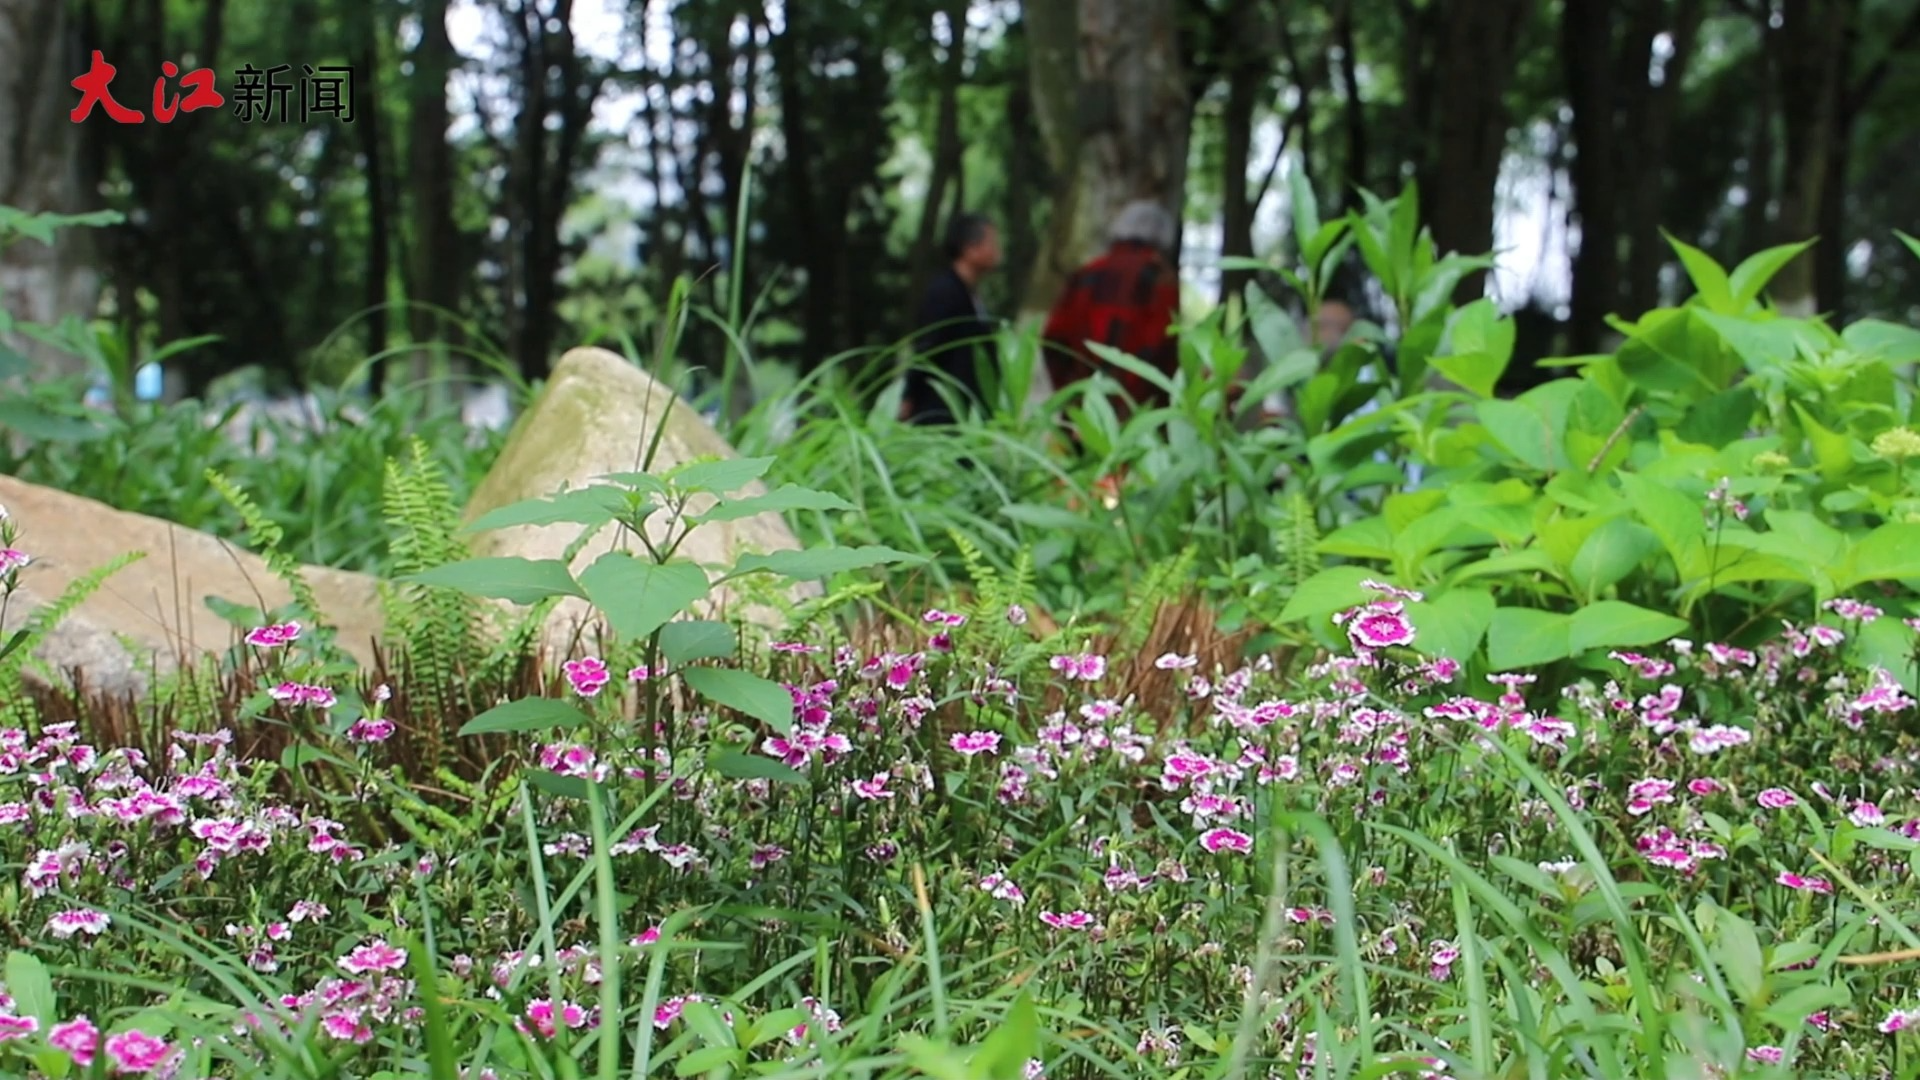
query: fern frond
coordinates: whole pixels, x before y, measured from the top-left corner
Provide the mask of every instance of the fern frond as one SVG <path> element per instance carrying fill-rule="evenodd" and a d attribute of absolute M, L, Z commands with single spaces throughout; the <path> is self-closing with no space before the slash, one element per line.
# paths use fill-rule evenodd
<path fill-rule="evenodd" d="M 296 605 L 307 618 L 317 623 L 324 618 L 316 595 L 300 571 L 300 563 L 281 548 L 285 531 L 249 496 L 229 479 L 215 469 L 209 468 L 204 474 L 208 482 L 241 516 L 251 542 L 274 576 L 287 585 Z"/>
<path fill-rule="evenodd" d="M 423 441 L 412 439 L 410 460 L 406 468 L 390 458 L 385 464 L 383 514 L 392 537 L 389 546 L 393 577 L 402 577 L 468 558 L 468 547 L 459 537 L 460 520 L 455 495 Z M 391 586 L 383 590 L 390 631 L 397 637 L 412 675 L 444 712 L 453 704 L 446 698 L 460 681 L 465 659 L 477 652 L 479 623 L 477 602 L 456 590 L 408 584 Z"/>
<path fill-rule="evenodd" d="M 1121 653 L 1131 653 L 1144 644 L 1164 603 L 1177 597 L 1191 577 L 1193 566 L 1198 556 L 1198 549 L 1190 545 L 1173 558 L 1152 566 L 1136 588 L 1122 616 L 1119 641 Z"/>
<path fill-rule="evenodd" d="M 1318 546 L 1322 539 L 1315 506 L 1302 487 L 1297 486 L 1290 492 L 1283 514 L 1282 528 L 1275 532 L 1278 560 L 1284 579 L 1282 583 L 1288 592 L 1320 571 L 1321 563 Z"/>
<path fill-rule="evenodd" d="M 27 616 L 20 627 L 24 634 L 13 654 L 14 662 L 0 665 L 0 716 L 4 716 L 7 726 L 29 728 L 35 718 L 35 710 L 26 691 L 25 672 L 31 670 L 51 685 L 58 680 L 49 665 L 33 654 L 50 633 L 101 587 L 109 577 L 145 556 L 145 552 L 129 552 L 116 557 L 103 565 L 74 579 L 60 595 Z"/>

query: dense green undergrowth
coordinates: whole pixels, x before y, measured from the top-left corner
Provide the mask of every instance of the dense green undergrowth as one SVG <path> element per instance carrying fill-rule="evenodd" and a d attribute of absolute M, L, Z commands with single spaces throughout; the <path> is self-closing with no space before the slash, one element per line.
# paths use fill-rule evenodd
<path fill-rule="evenodd" d="M 1118 421 L 1095 383 L 1026 407 L 1034 354 L 1011 337 L 998 408 L 938 432 L 900 424 L 832 368 L 730 427 L 745 457 L 642 467 L 458 525 L 466 473 L 400 426 L 365 433 L 359 555 L 393 575 L 388 670 L 357 672 L 304 592 L 279 612 L 222 606 L 247 634 L 218 664 L 159 679 L 139 714 L 28 685 L 46 617 L 1 644 L 0 910 L 13 939 L 0 1011 L 0 1063 L 45 1075 L 391 1076 L 1360 1077 L 1918 1076 L 1915 913 L 1920 443 L 1912 382 L 1920 332 L 1872 320 L 1838 329 L 1771 310 L 1764 285 L 1794 249 L 1760 253 L 1729 273 L 1678 244 L 1698 291 L 1684 304 L 1618 323 L 1625 344 L 1509 401 L 1494 396 L 1514 335 L 1492 306 L 1443 300 L 1474 260 L 1435 257 L 1411 195 L 1326 223 L 1300 199 L 1301 262 L 1284 277 L 1312 303 L 1341 247 L 1355 245 L 1395 306 L 1394 330 L 1365 326 L 1327 358 L 1304 348 L 1265 292 L 1186 328 L 1168 405 Z M 332 528 L 265 464 L 224 460 L 182 485 L 285 577 Z M 576 573 L 566 560 L 469 559 L 473 531 L 535 521 L 643 536 Z M 677 553 L 689 529 L 765 510 L 788 515 L 809 544 L 702 568 Z M 539 620 L 565 597 L 600 611 L 609 634 L 537 659 Z M 42 469 L 129 458 L 127 426 L 105 439 L 36 449 Z M 0 527 L 0 581 L 8 594 L 36 571 L 11 521 Z M 707 617 L 723 593 L 779 613 L 770 626 Z M 1270 392 L 1291 396 L 1292 422 L 1238 423 Z M 1084 434 L 1078 459 L 1052 447 L 1064 411 Z M 1243 375 L 1248 340 L 1267 362 Z"/>

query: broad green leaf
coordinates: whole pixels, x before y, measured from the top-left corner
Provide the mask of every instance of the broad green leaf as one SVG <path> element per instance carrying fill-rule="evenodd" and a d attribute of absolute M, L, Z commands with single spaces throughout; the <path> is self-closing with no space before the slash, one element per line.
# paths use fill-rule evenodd
<path fill-rule="evenodd" d="M 1456 507 L 1495 507 L 1531 506 L 1537 497 L 1534 487 L 1525 481 L 1517 478 L 1508 478 L 1495 483 L 1475 481 L 1448 485 L 1447 501 Z"/>
<path fill-rule="evenodd" d="M 1893 232 L 1916 257 L 1920 259 L 1920 240 L 1896 228 Z"/>
<path fill-rule="evenodd" d="M 1774 554 L 1794 553 L 1812 565 L 1823 568 L 1831 568 L 1843 559 L 1848 547 L 1847 537 L 1810 512 L 1783 508 L 1768 508 L 1763 515 L 1772 535 L 1779 537 L 1785 546 Z"/>
<path fill-rule="evenodd" d="M 1835 576 L 1836 586 L 1844 591 L 1865 583 L 1920 579 L 1920 524 L 1900 522 L 1882 525 L 1858 540 Z"/>
<path fill-rule="evenodd" d="M 1616 600 L 1604 600 L 1584 606 L 1572 615 L 1568 629 L 1568 645 L 1571 653 L 1576 654 L 1598 648 L 1622 648 L 1656 644 L 1686 631 L 1690 625 L 1686 620 Z"/>
<path fill-rule="evenodd" d="M 1539 573 L 1555 575 L 1558 569 L 1552 558 L 1541 548 L 1529 547 L 1517 551 L 1500 553 L 1487 558 L 1463 564 L 1453 569 L 1448 579 L 1449 587 L 1456 587 L 1467 581 L 1488 577 L 1509 576 L 1521 577 Z"/>
<path fill-rule="evenodd" d="M 1292 315 L 1277 305 L 1257 283 L 1249 283 L 1245 292 L 1248 319 L 1252 335 L 1268 367 L 1255 381 L 1262 395 L 1285 390 L 1312 375 L 1318 364 L 1318 353 L 1308 347 Z M 1276 368 L 1285 370 L 1283 374 L 1275 374 Z"/>
<path fill-rule="evenodd" d="M 1567 577 L 1571 578 L 1571 567 L 1590 537 L 1611 519 L 1612 515 L 1592 514 L 1576 517 L 1560 516 L 1548 517 L 1541 521 L 1536 529 L 1540 548 Z"/>
<path fill-rule="evenodd" d="M 625 511 L 627 504 L 625 493 L 620 489 L 604 485 L 596 485 L 545 497 L 523 500 L 490 510 L 462 528 L 462 532 L 479 532 L 524 525 L 541 526 L 556 524 L 603 525 L 613 520 Z"/>
<path fill-rule="evenodd" d="M 1579 380 L 1553 380 L 1512 400 L 1485 400 L 1475 404 L 1476 417 L 1486 428 L 1491 438 L 1515 458 L 1537 472 L 1567 471 L 1573 467 L 1566 455 L 1564 441 L 1575 400 L 1584 389 Z"/>
<path fill-rule="evenodd" d="M 766 1014 L 750 1022 L 746 1027 L 747 1037 L 741 1041 L 749 1048 L 760 1046 L 783 1038 L 794 1029 L 811 1023 L 813 1012 L 798 1008 L 787 1008 Z"/>
<path fill-rule="evenodd" d="M 1282 624 L 1323 618 L 1370 601 L 1378 595 L 1372 591 L 1360 585 L 1363 580 L 1386 580 L 1387 575 L 1380 571 L 1352 565 L 1341 565 L 1326 568 L 1299 584 L 1283 609 L 1279 619 Z"/>
<path fill-rule="evenodd" d="M 50 974 L 40 959 L 31 953 L 16 950 L 8 953 L 5 965 L 5 983 L 7 991 L 15 1000 L 14 1014 L 33 1017 L 41 1022 L 43 1029 L 60 1019 L 56 1012 L 57 1002 Z"/>
<path fill-rule="evenodd" d="M 454 589 L 472 595 L 505 600 L 517 604 L 532 604 L 553 596 L 585 596 L 566 564 L 558 560 L 535 560 L 510 556 L 462 560 L 403 577 L 401 581 Z"/>
<path fill-rule="evenodd" d="M 0 661 L 4 661 L 8 656 L 21 647 L 32 634 L 31 627 L 23 626 L 12 634 L 7 640 L 4 645 L 0 645 Z"/>
<path fill-rule="evenodd" d="M 642 640 L 690 608 L 709 592 L 708 577 L 698 565 L 686 562 L 654 563 L 641 560 L 624 551 L 608 551 L 580 574 L 579 583 L 587 598 L 606 618 L 614 631 L 629 641 Z"/>
<path fill-rule="evenodd" d="M 1567 568 L 1570 577 L 1585 599 L 1590 601 L 1637 569 L 1644 561 L 1661 550 L 1660 541 L 1651 530 L 1625 517 L 1613 517 L 1606 520 L 1588 536 Z"/>
<path fill-rule="evenodd" d="M 1738 310 L 1733 301 L 1731 282 L 1725 270 L 1708 254 L 1679 240 L 1663 230 L 1663 235 L 1679 256 L 1699 296 L 1699 300 L 1711 311 L 1733 313 Z"/>
<path fill-rule="evenodd" d="M 708 659 L 730 659 L 734 654 L 738 642 L 734 628 L 723 622 L 704 620 L 682 620 L 671 622 L 660 628 L 660 647 L 663 658 L 671 665 L 681 665 Z"/>
<path fill-rule="evenodd" d="M 1760 943 L 1752 925 L 1734 912 L 1723 909 L 1716 913 L 1715 921 L 1717 933 L 1713 949 L 1714 957 L 1726 977 L 1729 986 L 1743 1004 L 1757 1005 L 1765 984 L 1765 963 Z"/>
<path fill-rule="evenodd" d="M 645 495 L 663 496 L 668 493 L 668 486 L 660 476 L 644 472 L 615 472 L 594 477 L 595 480 L 605 481 L 628 488 Z"/>
<path fill-rule="evenodd" d="M 1303 245 L 1318 237 L 1322 229 L 1322 222 L 1318 211 L 1317 198 L 1304 168 L 1290 167 L 1287 174 L 1288 197 L 1296 238 Z"/>
<path fill-rule="evenodd" d="M 711 701 L 760 720 L 783 733 L 791 729 L 794 710 L 792 693 L 779 683 L 738 669 L 705 667 L 682 669 L 681 677 L 692 689 Z"/>
<path fill-rule="evenodd" d="M 1708 397 L 1689 408 L 1676 430 L 1679 437 L 1689 442 L 1721 448 L 1745 436 L 1759 402 L 1756 394 L 1749 387 L 1741 386 Z"/>
<path fill-rule="evenodd" d="M 1394 533 L 1386 517 L 1377 515 L 1363 518 L 1341 527 L 1321 538 L 1315 549 L 1318 553 L 1336 555 L 1346 558 L 1362 558 L 1390 560 L 1394 557 Z M 1353 569 L 1349 567 L 1336 567 L 1331 569 Z"/>
<path fill-rule="evenodd" d="M 1698 552 L 1707 532 L 1703 508 L 1696 500 L 1670 487 L 1633 474 L 1623 474 L 1620 478 L 1621 485 L 1637 514 L 1659 539 L 1683 576 L 1689 575 L 1699 557 Z"/>
<path fill-rule="evenodd" d="M 1814 242 L 1810 240 L 1765 249 L 1748 257 L 1737 266 L 1729 277 L 1729 289 L 1733 306 L 1736 310 L 1743 309 L 1758 297 L 1774 276 L 1797 256 L 1812 246 Z"/>
<path fill-rule="evenodd" d="M 723 1045 L 707 1045 L 692 1050 L 675 1060 L 675 1075 L 680 1078 L 717 1073 L 727 1075 L 733 1069 L 746 1063 L 747 1052 L 739 1048 Z"/>
<path fill-rule="evenodd" d="M 1776 372 L 1796 359 L 1803 345 L 1819 348 L 1823 343 L 1810 324 L 1791 319 L 1776 317 L 1724 315 L 1712 312 L 1694 312 L 1696 318 L 1709 327 L 1734 351 L 1748 371 L 1759 373 Z"/>
<path fill-rule="evenodd" d="M 1742 546 L 1734 541 L 1756 539 L 1750 534 L 1742 535 L 1729 530 L 1713 548 L 1703 548 L 1702 564 L 1695 568 L 1683 598 L 1689 603 L 1708 592 L 1743 582 L 1782 581 L 1815 586 L 1823 596 L 1831 593 L 1831 584 L 1824 574 L 1799 559 L 1772 554 Z"/>
<path fill-rule="evenodd" d="M 1823 478 L 1829 481 L 1838 481 L 1855 467 L 1851 440 L 1845 435 L 1829 430 L 1813 417 L 1798 401 L 1791 403 L 1806 432 L 1816 465 Z"/>
<path fill-rule="evenodd" d="M 1382 503 L 1381 514 L 1392 533 L 1397 534 L 1410 526 L 1418 520 L 1432 513 L 1448 501 L 1448 491 L 1441 489 L 1427 489 L 1410 492 L 1397 492 L 1386 496 Z"/>
<path fill-rule="evenodd" d="M 11 400 L 0 400 L 0 429 L 33 441 L 78 443 L 104 438 L 111 430 L 93 418 L 69 415 L 46 407 L 31 399 L 18 398 Z"/>
<path fill-rule="evenodd" d="M 732 1047 L 737 1045 L 733 1027 L 723 1015 L 717 1003 L 706 1000 L 689 1000 L 682 1011 L 682 1020 L 692 1032 L 708 1045 Z"/>
<path fill-rule="evenodd" d="M 1645 389 L 1691 398 L 1721 392 L 1740 370 L 1740 359 L 1726 346 L 1721 336 L 1697 316 L 1697 308 L 1668 308 L 1647 313 L 1635 324 L 1617 324 L 1628 337 L 1615 354 L 1614 364 L 1625 378 Z"/>
<path fill-rule="evenodd" d="M 1425 601 L 1406 604 L 1406 613 L 1416 632 L 1413 648 L 1424 655 L 1449 658 L 1465 663 L 1475 655 L 1491 622 L 1496 606 L 1492 592 L 1480 589 L 1451 589 Z"/>
<path fill-rule="evenodd" d="M 807 783 L 806 777 L 783 762 L 765 756 L 746 753 L 736 749 L 729 748 L 723 750 L 711 759 L 710 764 L 721 776 L 731 779 L 766 779 L 788 784 L 803 785 Z M 697 671 L 720 670 L 726 669 L 692 669 Z"/>
<path fill-rule="evenodd" d="M 1448 547 L 1485 545 L 1493 542 L 1488 537 L 1474 537 L 1476 519 L 1484 519 L 1495 514 L 1494 510 L 1451 507 L 1444 507 L 1412 522 L 1395 536 L 1395 552 L 1399 566 L 1418 568 L 1432 552 Z M 1515 508 L 1502 508 L 1521 515 L 1524 520 L 1525 513 Z"/>
<path fill-rule="evenodd" d="M 1495 611 L 1487 631 L 1488 664 L 1497 671 L 1509 671 L 1544 665 L 1570 656 L 1570 618 L 1565 614 L 1518 607 L 1502 607 Z"/>
<path fill-rule="evenodd" d="M 471 719 L 458 731 L 461 736 L 507 733 L 522 733 L 560 729 L 575 729 L 590 725 L 591 719 L 578 708 L 559 700 L 545 697 L 527 697 L 492 708 Z"/>
<path fill-rule="evenodd" d="M 592 797 L 593 792 L 584 776 L 563 775 L 541 767 L 536 764 L 520 770 L 520 775 L 529 786 L 557 798 L 583 802 Z"/>
<path fill-rule="evenodd" d="M 774 456 L 750 458 L 728 458 L 695 460 L 668 471 L 664 476 L 675 488 L 683 492 L 707 492 L 717 495 L 732 493 L 760 479 L 777 460 Z"/>
<path fill-rule="evenodd" d="M 1295 410 L 1305 432 L 1311 435 L 1324 431 L 1332 420 L 1335 407 L 1339 399 L 1353 384 L 1351 377 L 1343 379 L 1342 374 L 1332 371 L 1322 370 L 1303 383 L 1295 398 Z"/>
<path fill-rule="evenodd" d="M 1860 627 L 1847 655 L 1852 662 L 1863 668 L 1878 668 L 1885 671 L 1911 694 L 1920 694 L 1920 670 L 1916 669 L 1914 657 L 1917 636 L 1902 620 L 1888 615 Z"/>
<path fill-rule="evenodd" d="M 1456 311 L 1448 332 L 1448 353 L 1431 359 L 1431 365 L 1449 379 L 1484 398 L 1492 396 L 1496 384 L 1509 364 L 1515 343 L 1516 329 L 1512 320 L 1503 317 L 1490 299 L 1481 298 Z"/>
<path fill-rule="evenodd" d="M 1787 990 L 1769 1004 L 1760 1015 L 1781 1030 L 1794 1031 L 1803 1029 L 1809 1016 L 1817 1012 L 1834 1008 L 1846 1003 L 1850 999 L 1845 990 L 1830 984 L 1807 984 Z"/>
<path fill-rule="evenodd" d="M 1023 1080 L 1026 1062 L 1039 1056 L 1041 1050 L 1038 1017 L 1030 991 L 1022 990 L 1003 1019 L 987 1037 L 970 1063 L 972 1075 L 982 1080 Z"/>
<path fill-rule="evenodd" d="M 57 1001 L 49 972 L 38 958 L 26 952 L 17 951 L 8 953 L 5 965 L 5 985 L 15 1000 L 13 1014 L 38 1019 L 43 1037 L 48 1028 L 62 1019 L 57 1010 Z M 39 1071 L 33 1075 L 43 1076 L 50 1080 L 63 1080 L 71 1072 L 72 1058 L 64 1052 L 51 1049 L 32 1054 L 32 1060 Z"/>
<path fill-rule="evenodd" d="M 747 555 L 738 560 L 734 571 L 735 575 L 761 571 L 769 572 L 794 579 L 814 579 L 854 570 L 895 563 L 924 563 L 926 558 L 879 545 L 868 545 L 856 547 L 829 547 L 801 550 L 787 550 L 764 555 Z"/>
<path fill-rule="evenodd" d="M 704 513 L 689 517 L 694 524 L 735 520 L 767 512 L 810 511 L 847 511 L 856 509 L 855 505 L 835 494 L 787 484 L 761 495 L 723 501 Z"/>
<path fill-rule="evenodd" d="M 1863 319 L 1848 325 L 1842 332 L 1842 338 L 1847 347 L 1862 354 L 1875 356 L 1890 364 L 1903 365 L 1920 361 L 1920 329 L 1878 319 Z"/>
<path fill-rule="evenodd" d="M 1000 516 L 1019 524 L 1060 532 L 1095 530 L 1101 528 L 1105 522 L 1091 515 L 1071 510 L 1064 506 L 1023 503 L 1004 505 L 1000 510 Z"/>
<path fill-rule="evenodd" d="M 1147 381 L 1150 385 L 1171 396 L 1178 391 L 1173 378 L 1161 369 L 1119 349 L 1097 341 L 1088 340 L 1086 344 L 1095 357 L 1104 362 Z"/>

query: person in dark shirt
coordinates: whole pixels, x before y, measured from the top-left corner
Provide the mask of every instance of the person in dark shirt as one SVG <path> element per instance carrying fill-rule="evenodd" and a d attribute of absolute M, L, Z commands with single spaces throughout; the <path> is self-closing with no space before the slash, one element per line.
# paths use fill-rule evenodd
<path fill-rule="evenodd" d="M 1109 228 L 1107 250 L 1075 271 L 1051 311 L 1043 333 L 1043 347 L 1054 390 L 1062 390 L 1100 371 L 1112 376 L 1135 405 L 1149 407 L 1164 403 L 1165 393 L 1143 377 L 1100 360 L 1086 344 L 1091 341 L 1110 346 L 1170 375 L 1178 369 L 1178 345 L 1169 334 L 1180 303 L 1178 275 L 1168 256 L 1175 243 L 1176 223 L 1168 210 L 1151 200 L 1139 200 L 1124 206 Z M 1126 399 L 1115 396 L 1109 399 L 1123 421 L 1131 410 Z"/>
<path fill-rule="evenodd" d="M 979 281 L 1001 263 L 1001 248 L 997 228 L 983 215 L 963 212 L 949 224 L 945 245 L 948 262 L 929 282 L 916 316 L 915 350 L 939 375 L 918 366 L 908 372 L 905 395 L 909 421 L 921 424 L 951 423 L 954 418 L 941 392 L 958 393 L 978 404 L 984 400 L 978 373 L 980 366 L 992 371 L 997 366 L 997 350 L 991 338 L 994 328 L 978 298 Z"/>

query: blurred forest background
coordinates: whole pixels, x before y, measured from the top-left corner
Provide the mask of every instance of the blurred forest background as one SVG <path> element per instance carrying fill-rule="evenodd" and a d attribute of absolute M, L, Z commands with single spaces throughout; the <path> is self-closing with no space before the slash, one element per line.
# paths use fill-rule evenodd
<path fill-rule="evenodd" d="M 430 371 L 421 343 L 440 342 L 522 384 L 539 379 L 565 347 L 645 337 L 678 276 L 695 276 L 694 300 L 752 319 L 694 321 L 685 353 L 717 364 L 742 326 L 754 359 L 804 371 L 844 352 L 898 341 L 954 208 L 981 209 L 1001 223 L 1008 261 L 985 295 L 997 314 L 1044 312 L 1064 271 L 1093 251 L 1106 212 L 1137 193 L 1181 209 L 1186 285 L 1196 306 L 1237 293 L 1245 272 L 1218 273 L 1220 255 L 1285 252 L 1288 178 L 1301 169 L 1329 215 L 1417 180 L 1422 213 L 1442 251 L 1499 252 L 1501 271 L 1463 284 L 1522 314 L 1537 353 L 1579 355 L 1603 344 L 1608 314 L 1645 311 L 1684 287 L 1662 229 L 1730 262 L 1772 243 L 1820 237 L 1774 284 L 1781 303 L 1842 315 L 1914 316 L 1915 272 L 1890 231 L 1920 220 L 1920 0 L 797 0 L 0 0 L 0 204 L 30 212 L 120 210 L 124 224 L 11 245 L 0 256 L 8 311 L 45 322 L 98 314 L 135 361 L 167 342 L 216 336 L 168 359 L 167 396 L 199 396 L 238 371 L 271 393 L 365 376 L 372 390 Z M 115 65 L 118 100 L 146 110 L 163 62 L 214 69 L 229 106 L 138 125 L 68 118 L 93 48 Z M 232 112 L 234 70 L 351 64 L 354 119 L 242 120 Z"/>

